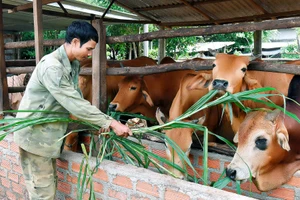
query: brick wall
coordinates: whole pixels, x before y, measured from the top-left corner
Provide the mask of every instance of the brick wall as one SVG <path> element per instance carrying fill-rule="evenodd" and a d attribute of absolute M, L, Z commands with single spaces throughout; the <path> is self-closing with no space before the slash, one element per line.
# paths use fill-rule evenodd
<path fill-rule="evenodd" d="M 123 199 L 138 200 L 136 199 L 151 200 L 167 199 L 174 200 L 189 200 L 211 199 L 215 200 L 234 199 L 252 199 L 250 197 L 261 199 L 300 199 L 300 175 L 296 174 L 289 182 L 280 188 L 269 192 L 259 192 L 254 185 L 247 182 L 241 185 L 243 196 L 235 194 L 235 184 L 230 184 L 224 190 L 220 190 L 210 187 L 177 179 L 145 169 L 112 161 L 104 161 L 100 166 L 98 171 L 94 176 L 94 181 L 96 196 L 97 199 L 111 200 L 118 199 Z M 12 135 L 8 135 L 0 144 L 0 199 L 19 200 L 28 199 L 21 168 L 19 164 L 18 149 L 17 145 L 12 140 Z M 77 178 L 83 154 L 65 151 L 62 155 L 60 159 L 57 159 L 58 173 L 59 177 L 57 199 L 62 200 L 67 200 L 76 199 L 77 183 Z M 209 177 L 211 181 L 217 180 L 224 168 L 230 162 L 231 157 L 213 153 L 209 153 Z M 192 150 L 192 154 L 191 159 L 196 169 L 201 173 L 202 169 L 201 164 L 201 151 L 196 150 Z M 153 151 L 163 156 L 165 155 L 163 144 L 144 141 L 147 146 Z M 88 199 L 88 193 L 86 193 L 83 199 Z M 92 164 L 95 164 L 95 160 L 91 160 Z"/>

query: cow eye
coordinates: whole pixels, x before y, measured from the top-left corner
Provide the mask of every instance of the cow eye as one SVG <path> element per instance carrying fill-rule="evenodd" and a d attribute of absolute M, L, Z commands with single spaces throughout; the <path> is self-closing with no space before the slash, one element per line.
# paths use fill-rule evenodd
<path fill-rule="evenodd" d="M 263 138 L 257 138 L 255 142 L 257 148 L 261 150 L 266 150 L 267 148 L 267 139 Z"/>
<path fill-rule="evenodd" d="M 217 64 L 213 64 L 212 67 L 214 68 L 216 65 Z"/>
<path fill-rule="evenodd" d="M 245 67 L 241 69 L 243 73 L 244 71 L 244 74 L 247 70 L 247 67 L 246 69 Z"/>
<path fill-rule="evenodd" d="M 136 87 L 130 87 L 130 90 L 136 90 L 138 88 Z"/>

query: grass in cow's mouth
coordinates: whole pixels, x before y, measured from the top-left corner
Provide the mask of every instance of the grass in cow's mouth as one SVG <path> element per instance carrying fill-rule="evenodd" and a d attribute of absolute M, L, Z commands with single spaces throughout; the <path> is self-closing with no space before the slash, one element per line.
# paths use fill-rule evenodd
<path fill-rule="evenodd" d="M 265 104 L 273 108 L 277 108 L 284 111 L 284 109 L 267 100 L 270 95 L 263 93 L 275 89 L 271 88 L 260 88 L 258 89 L 232 94 L 226 93 L 222 96 L 214 99 L 218 91 L 211 91 L 200 99 L 184 113 L 173 121 L 168 122 L 163 125 L 155 125 L 150 127 L 131 129 L 134 134 L 134 139 L 130 138 L 122 138 L 117 136 L 112 132 L 103 133 L 97 137 L 101 143 L 100 147 L 97 151 L 96 160 L 96 165 L 91 166 L 90 161 L 93 150 L 96 146 L 92 139 L 89 152 L 87 152 L 85 147 L 82 143 L 82 150 L 84 154 L 84 158 L 81 163 L 81 169 L 78 178 L 78 199 L 82 199 L 84 193 L 86 188 L 90 188 L 90 199 L 94 198 L 94 189 L 92 177 L 97 171 L 98 167 L 104 159 L 110 159 L 114 153 L 119 153 L 125 163 L 146 168 L 153 166 L 161 173 L 167 173 L 173 175 L 165 166 L 171 166 L 181 172 L 191 181 L 208 185 L 208 134 L 212 134 L 235 150 L 235 146 L 227 140 L 207 130 L 205 126 L 182 121 L 195 113 L 200 111 L 206 108 L 220 104 L 227 105 L 232 114 L 232 108 L 231 104 L 233 103 L 246 112 L 252 111 L 251 109 L 244 106 L 242 101 L 249 100 Z M 165 135 L 160 132 L 160 130 L 174 128 L 184 128 L 182 127 L 196 129 L 204 132 L 203 143 L 203 176 L 199 175 L 192 165 L 189 159 L 183 151 L 170 139 Z M 101 128 L 92 124 L 68 118 L 56 117 L 41 118 L 40 117 L 27 119 L 17 118 L 4 119 L 0 120 L 0 141 L 4 139 L 8 134 L 26 127 L 39 124 L 59 121 L 76 123 L 85 125 L 89 131 L 96 131 Z M 181 159 L 187 164 L 182 168 L 168 160 L 149 151 L 144 147 L 141 140 L 141 136 L 146 133 L 159 138 L 169 144 L 178 154 Z M 211 186 L 222 189 L 230 182 L 229 178 L 221 178 Z M 49 112 L 47 111 L 31 111 L 4 111 L 5 113 L 14 112 Z M 295 119 L 300 122 L 300 120 L 293 114 L 285 111 L 287 115 Z M 188 174 L 187 166 L 192 170 L 193 174 Z M 118 118 L 116 112 L 114 118 Z M 55 113 L 57 117 L 60 113 Z M 72 130 L 74 132 L 79 130 Z"/>

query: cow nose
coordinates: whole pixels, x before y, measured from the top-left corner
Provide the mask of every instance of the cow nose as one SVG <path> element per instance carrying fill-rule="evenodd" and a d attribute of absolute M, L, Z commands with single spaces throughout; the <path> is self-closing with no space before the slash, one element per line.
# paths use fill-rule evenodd
<path fill-rule="evenodd" d="M 115 111 L 117 107 L 117 104 L 109 104 L 109 111 Z"/>
<path fill-rule="evenodd" d="M 235 181 L 236 175 L 236 170 L 230 169 L 231 168 L 226 168 L 226 176 L 230 178 L 231 180 Z"/>
<path fill-rule="evenodd" d="M 228 81 L 224 80 L 215 79 L 212 83 L 213 89 L 222 90 L 226 90 L 228 86 Z"/>

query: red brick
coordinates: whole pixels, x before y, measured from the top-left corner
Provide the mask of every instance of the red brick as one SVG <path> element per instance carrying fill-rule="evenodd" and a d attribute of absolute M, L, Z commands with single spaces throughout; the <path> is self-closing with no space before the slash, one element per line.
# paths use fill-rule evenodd
<path fill-rule="evenodd" d="M 118 177 L 114 178 L 113 183 L 117 185 L 131 189 L 133 186 L 131 181 L 130 178 L 129 178 L 125 176 L 116 176 Z"/>
<path fill-rule="evenodd" d="M 58 180 L 62 181 L 66 181 L 64 179 L 64 173 L 60 171 L 57 171 Z"/>
<path fill-rule="evenodd" d="M 19 147 L 16 143 L 12 142 L 11 145 L 11 146 L 10 150 L 15 152 L 18 153 L 19 153 Z"/>
<path fill-rule="evenodd" d="M 3 159 L 2 158 L 1 167 L 3 167 L 9 170 L 11 169 L 11 166 L 9 160 Z"/>
<path fill-rule="evenodd" d="M 0 140 L 0 147 L 2 147 L 6 149 L 9 149 L 9 143 L 6 141 L 2 140 L 1 142 Z"/>
<path fill-rule="evenodd" d="M 215 181 L 216 181 L 220 178 L 221 174 L 213 172 L 211 172 L 210 175 L 210 181 L 214 182 Z"/>
<path fill-rule="evenodd" d="M 177 191 L 171 189 L 167 189 L 165 193 L 165 198 L 163 199 L 168 200 L 190 200 L 190 197 L 187 195 Z"/>
<path fill-rule="evenodd" d="M 64 169 L 68 169 L 68 161 L 67 160 L 57 159 L 56 158 L 57 167 L 60 168 Z"/>
<path fill-rule="evenodd" d="M 1 178 L 2 187 L 3 186 L 7 188 L 10 188 L 10 181 L 9 180 L 5 178 Z"/>
<path fill-rule="evenodd" d="M 103 193 L 103 185 L 102 184 L 97 182 L 93 182 L 94 190 L 94 191 L 99 193 Z"/>
<path fill-rule="evenodd" d="M 80 164 L 76 163 L 72 163 L 72 170 L 75 172 L 79 173 L 80 169 Z M 84 167 L 83 165 L 82 171 L 83 173 L 84 169 L 85 165 Z"/>
<path fill-rule="evenodd" d="M 294 200 L 295 198 L 295 194 L 294 190 L 289 189 L 285 188 L 280 188 L 273 190 L 267 195 L 269 196 L 283 199 L 288 200 Z"/>
<path fill-rule="evenodd" d="M 23 176 L 20 176 L 20 179 L 19 184 L 24 185 L 22 186 L 26 186 L 25 181 Z"/>
<path fill-rule="evenodd" d="M 9 172 L 8 174 L 8 178 L 13 181 L 17 183 L 19 183 L 19 176 L 16 174 Z"/>
<path fill-rule="evenodd" d="M 110 189 L 109 190 L 109 196 L 120 200 L 126 200 L 127 199 L 127 195 L 124 193 L 120 192 Z"/>
<path fill-rule="evenodd" d="M 6 191 L 7 198 L 10 200 L 17 200 L 16 195 L 14 194 L 10 191 Z"/>
<path fill-rule="evenodd" d="M 136 188 L 137 190 L 150 195 L 157 197 L 159 197 L 159 191 L 157 186 L 154 186 L 148 183 L 142 181 L 138 181 Z"/>
<path fill-rule="evenodd" d="M 71 193 L 71 185 L 68 183 L 63 182 L 59 181 L 58 182 L 58 190 L 66 194 L 70 195 Z"/>
<path fill-rule="evenodd" d="M 7 176 L 7 170 L 5 169 L 0 169 L 0 176 L 1 176 L 6 178 Z"/>
<path fill-rule="evenodd" d="M 98 170 L 93 176 L 94 178 L 102 180 L 107 182 L 108 181 L 108 177 L 107 173 L 103 170 L 102 169 L 98 169 Z"/>
<path fill-rule="evenodd" d="M 23 171 L 21 165 L 13 164 L 13 171 L 19 174 L 23 174 Z"/>
<path fill-rule="evenodd" d="M 209 157 L 207 162 L 208 168 L 220 169 L 220 162 L 219 160 L 211 159 L 210 160 Z M 203 166 L 203 157 L 201 156 L 199 156 L 198 163 L 199 166 Z"/>
<path fill-rule="evenodd" d="M 298 177 L 293 177 L 285 184 L 300 188 L 300 178 Z"/>
<path fill-rule="evenodd" d="M 23 195 L 23 186 L 19 184 L 12 182 L 12 187 L 13 191 L 19 193 L 17 194 Z"/>
<path fill-rule="evenodd" d="M 167 155 L 165 150 L 153 149 L 152 152 L 159 156 L 163 158 L 167 158 Z"/>
<path fill-rule="evenodd" d="M 252 183 L 248 181 L 246 182 L 241 184 L 241 189 L 248 191 L 254 192 L 260 194 L 261 194 L 261 191 L 258 190 L 256 186 L 255 186 L 253 182 Z"/>

